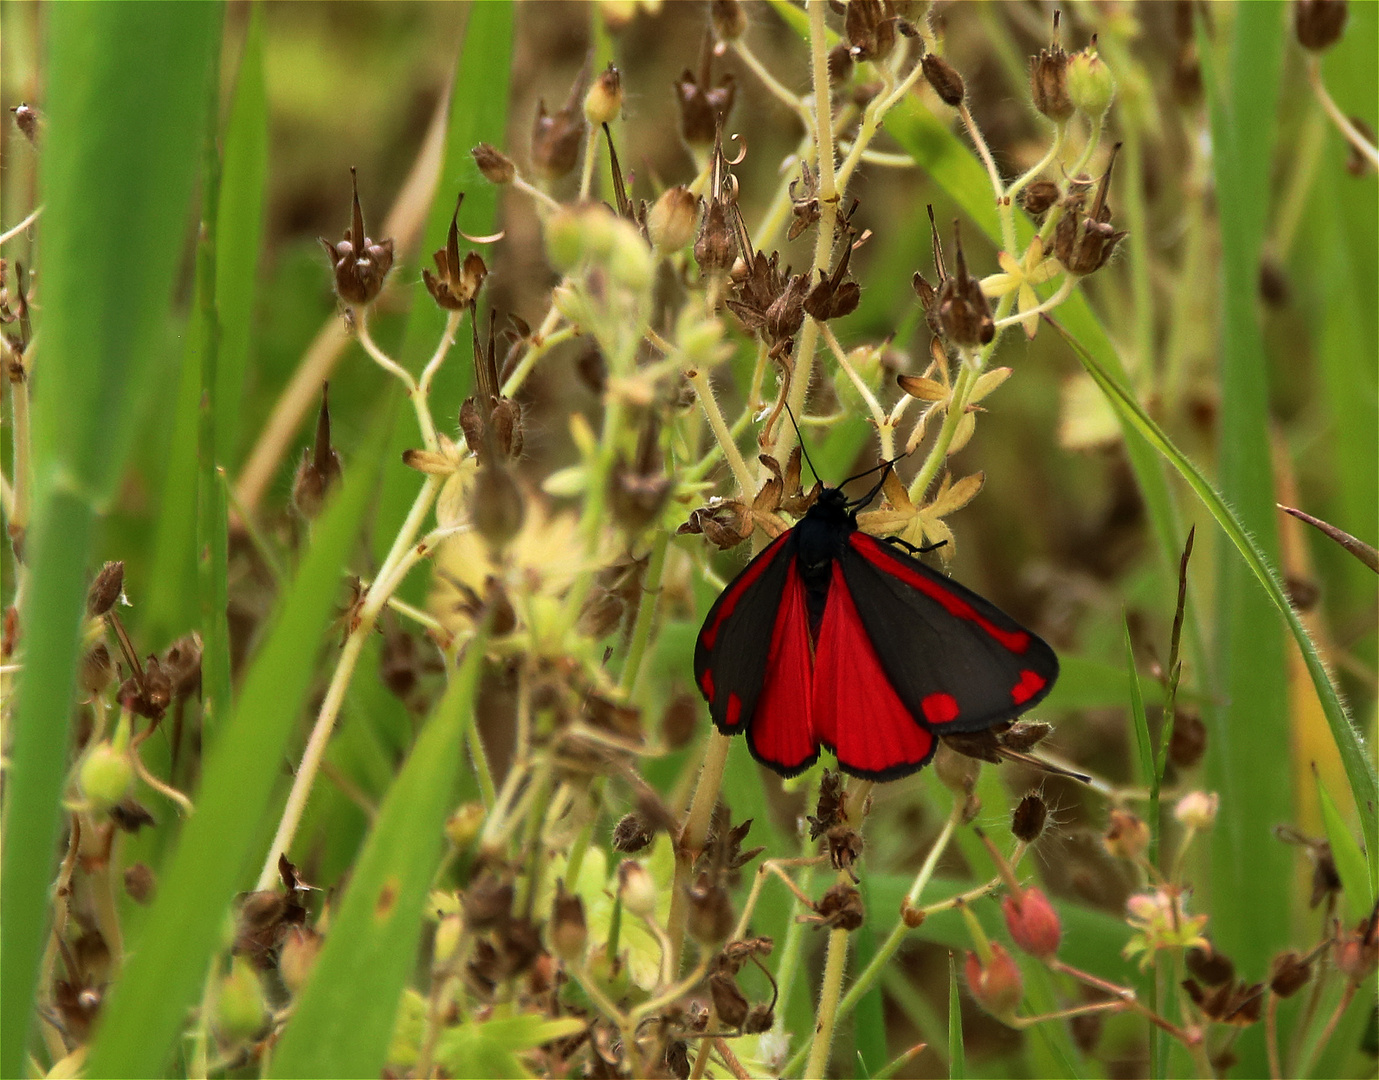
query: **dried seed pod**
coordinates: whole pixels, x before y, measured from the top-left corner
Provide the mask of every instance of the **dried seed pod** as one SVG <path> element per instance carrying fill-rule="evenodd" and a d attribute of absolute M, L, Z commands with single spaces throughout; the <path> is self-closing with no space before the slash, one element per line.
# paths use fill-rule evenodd
<path fill-rule="evenodd" d="M 712 198 L 707 205 L 694 242 L 693 254 L 702 272 L 723 271 L 731 269 L 738 253 L 736 234 L 728 221 L 728 212 L 724 203 L 718 198 Z"/>
<path fill-rule="evenodd" d="M 1207 744 L 1207 731 L 1204 723 L 1195 712 L 1186 710 L 1180 708 L 1176 716 L 1168 750 L 1169 758 L 1178 769 L 1189 769 L 1195 767 L 1204 756 Z"/>
<path fill-rule="evenodd" d="M 1035 180 L 1029 184 L 1020 192 L 1019 199 L 1020 203 L 1028 213 L 1037 218 L 1046 213 L 1048 209 L 1056 203 L 1061 196 L 1061 192 L 1057 184 L 1048 180 Z"/>
<path fill-rule="evenodd" d="M 557 180 L 573 171 L 579 162 L 580 150 L 585 133 L 585 118 L 581 106 L 582 86 L 585 75 L 581 74 L 572 87 L 565 105 L 556 114 L 548 114 L 544 100 L 539 100 L 531 138 L 531 163 L 537 174 L 551 181 Z"/>
<path fill-rule="evenodd" d="M 124 561 L 110 561 L 105 563 L 94 579 L 87 596 L 87 614 L 94 618 L 106 614 L 123 596 Z"/>
<path fill-rule="evenodd" d="M 1026 843 L 1033 843 L 1043 832 L 1048 816 L 1047 805 L 1039 793 L 1032 791 L 1023 797 L 1013 813 L 1011 827 L 1014 837 Z"/>
<path fill-rule="evenodd" d="M 583 902 L 579 896 L 566 891 L 563 880 L 558 880 L 556 897 L 553 902 L 549 935 L 553 954 L 569 963 L 578 962 L 583 956 L 588 937 L 587 926 Z"/>
<path fill-rule="evenodd" d="M 694 884 L 690 887 L 687 924 L 691 935 L 702 944 L 710 946 L 718 945 L 727 939 L 732 930 L 735 919 L 730 896 L 727 889 L 712 882 L 707 872 L 702 872 Z"/>
<path fill-rule="evenodd" d="M 28 103 L 22 103 L 11 108 L 15 123 L 21 132 L 30 143 L 36 145 L 38 130 L 38 114 Z"/>
<path fill-rule="evenodd" d="M 305 451 L 294 480 L 292 495 L 293 506 L 304 518 L 311 519 L 319 514 L 331 489 L 339 482 L 342 472 L 341 458 L 331 443 L 331 425 L 328 401 L 328 383 L 323 383 L 321 402 L 313 445 Z"/>
<path fill-rule="evenodd" d="M 447 236 L 446 245 L 432 254 L 438 272 L 434 277 L 428 269 L 422 268 L 422 277 L 427 290 L 441 309 L 456 311 L 471 306 L 488 273 L 486 265 L 480 255 L 471 250 L 462 261 L 459 252 L 458 214 L 464 198 L 464 192 L 459 195 Z"/>
<path fill-rule="evenodd" d="M 1311 960 L 1293 951 L 1287 951 L 1275 957 L 1272 963 L 1269 985 L 1272 992 L 1281 998 L 1291 997 L 1309 981 L 1311 974 Z"/>
<path fill-rule="evenodd" d="M 1232 961 L 1226 956 L 1218 951 L 1193 948 L 1188 950 L 1185 959 L 1187 970 L 1202 983 L 1208 986 L 1215 986 L 1228 983 L 1233 980 L 1235 970 Z"/>
<path fill-rule="evenodd" d="M 821 919 L 821 925 L 849 931 L 856 930 L 863 924 L 865 917 L 864 908 L 860 892 L 852 886 L 840 884 L 830 888 L 816 905 L 816 909 Z"/>
<path fill-rule="evenodd" d="M 1297 39 L 1302 47 L 1314 52 L 1324 51 L 1336 43 L 1343 34 L 1348 14 L 1348 6 L 1346 0 L 1294 0 L 1294 22 Z"/>
<path fill-rule="evenodd" d="M 620 819 L 614 828 L 612 836 L 612 846 L 615 851 L 627 854 L 634 854 L 646 848 L 654 838 L 652 832 L 637 814 L 629 813 Z"/>
<path fill-rule="evenodd" d="M 698 212 L 698 199 L 685 185 L 677 185 L 666 190 L 648 210 L 646 216 L 647 235 L 656 251 L 663 256 L 678 252 L 695 237 Z"/>
<path fill-rule="evenodd" d="M 479 879 L 470 885 L 461 896 L 461 905 L 467 928 L 476 931 L 491 930 L 510 919 L 514 893 L 513 884 L 501 881 L 486 871 Z"/>
<path fill-rule="evenodd" d="M 1068 272 L 1079 275 L 1090 274 L 1106 264 L 1120 240 L 1127 235 L 1126 231 L 1114 229 L 1110 222 L 1112 214 L 1107 200 L 1114 161 L 1120 144 L 1116 144 L 1101 180 L 1091 207 L 1084 211 L 1085 191 L 1078 185 L 1071 185 L 1065 198 L 1063 214 L 1054 230 L 1054 252 Z"/>
<path fill-rule="evenodd" d="M 710 975 L 709 980 L 710 993 L 720 1022 L 731 1029 L 741 1028 L 747 1018 L 749 1003 L 731 974 L 721 970 Z"/>
<path fill-rule="evenodd" d="M 123 875 L 123 881 L 126 892 L 134 901 L 142 906 L 149 904 L 153 897 L 156 885 L 153 873 L 146 863 L 136 862 L 126 868 Z"/>
<path fill-rule="evenodd" d="M 745 33 L 747 26 L 746 12 L 740 0 L 710 0 L 710 15 L 714 31 L 719 40 L 726 42 L 737 40 Z"/>
<path fill-rule="evenodd" d="M 484 142 L 475 146 L 471 152 L 478 168 L 487 181 L 496 185 L 504 185 L 512 183 L 516 176 L 515 166 L 511 159 L 489 143 Z"/>
<path fill-rule="evenodd" d="M 944 281 L 937 298 L 937 318 L 943 337 L 959 346 L 970 348 L 987 344 L 995 337 L 994 322 L 979 281 L 968 273 L 961 243 L 959 223 L 955 219 L 955 273 Z"/>
<path fill-rule="evenodd" d="M 1075 108 L 1067 89 L 1068 56 L 1060 44 L 1060 13 L 1055 10 L 1053 38 L 1050 46 L 1030 59 L 1030 80 L 1031 98 L 1036 109 L 1042 114 L 1058 123 L 1064 122 L 1073 115 Z"/>
<path fill-rule="evenodd" d="M 960 73 L 948 62 L 934 53 L 926 53 L 921 62 L 922 70 L 926 80 L 945 104 L 954 107 L 960 106 L 965 96 L 965 83 Z"/>
<path fill-rule="evenodd" d="M 827 66 L 830 85 L 836 87 L 846 83 L 852 76 L 854 68 L 854 62 L 850 48 L 847 44 L 841 43 L 829 50 L 827 58 Z"/>
<path fill-rule="evenodd" d="M 351 224 L 338 245 L 320 238 L 330 257 L 334 278 L 335 290 L 342 301 L 351 305 L 365 305 L 374 300 L 380 291 L 394 258 L 394 242 L 391 238 L 376 242 L 366 235 L 362 211 L 358 195 L 356 170 L 351 167 L 353 196 Z"/>
<path fill-rule="evenodd" d="M 716 86 L 712 85 L 713 35 L 707 28 L 701 50 L 700 67 L 697 75 L 686 68 L 675 84 L 681 119 L 681 135 L 690 146 L 707 146 L 713 144 L 720 128 L 725 124 L 735 99 L 735 81 L 731 73 L 725 73 Z"/>
<path fill-rule="evenodd" d="M 80 670 L 80 683 L 88 695 L 94 697 L 104 692 L 113 680 L 115 672 L 114 665 L 107 646 L 102 642 L 98 642 L 83 655 Z"/>
<path fill-rule="evenodd" d="M 849 0 L 846 10 L 844 32 L 851 46 L 851 54 L 854 60 L 861 61 L 871 60 L 880 61 L 890 54 L 896 43 L 895 20 L 889 4 L 878 0 Z"/>

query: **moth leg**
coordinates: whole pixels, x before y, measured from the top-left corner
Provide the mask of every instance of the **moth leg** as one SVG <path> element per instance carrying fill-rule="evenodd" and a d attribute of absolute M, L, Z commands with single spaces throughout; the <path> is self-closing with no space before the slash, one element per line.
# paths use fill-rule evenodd
<path fill-rule="evenodd" d="M 916 556 L 927 554 L 947 545 L 948 541 L 944 540 L 931 544 L 922 546 L 917 546 L 898 536 L 893 535 L 882 538 L 886 542 L 903 549 Z"/>

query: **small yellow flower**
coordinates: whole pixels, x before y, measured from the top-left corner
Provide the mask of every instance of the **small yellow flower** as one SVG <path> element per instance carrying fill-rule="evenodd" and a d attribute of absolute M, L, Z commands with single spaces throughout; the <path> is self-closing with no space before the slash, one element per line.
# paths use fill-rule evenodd
<path fill-rule="evenodd" d="M 981 281 L 982 292 L 989 298 L 996 299 L 1018 290 L 1017 311 L 1022 315 L 1037 308 L 1041 302 L 1033 288 L 1050 280 L 1062 270 L 1056 259 L 1045 257 L 1043 242 L 1037 235 L 1029 245 L 1022 260 L 1018 262 L 1008 253 L 1003 251 L 998 255 L 998 262 L 1004 272 L 991 275 Z M 1038 314 L 1030 314 L 1020 322 L 1028 338 L 1033 338 L 1038 330 Z"/>
<path fill-rule="evenodd" d="M 1127 902 L 1127 924 L 1136 931 L 1121 952 L 1128 959 L 1139 953 L 1141 971 L 1148 968 L 1156 951 L 1164 949 L 1210 948 L 1202 932 L 1208 920 L 1208 915 L 1189 916 L 1186 911 L 1185 894 L 1181 890 L 1162 888 L 1154 892 L 1132 895 Z"/>

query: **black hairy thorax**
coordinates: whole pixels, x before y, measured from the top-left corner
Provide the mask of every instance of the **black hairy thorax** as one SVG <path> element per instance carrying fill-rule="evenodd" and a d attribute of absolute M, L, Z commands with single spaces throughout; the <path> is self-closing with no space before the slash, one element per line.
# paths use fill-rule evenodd
<path fill-rule="evenodd" d="M 805 591 L 811 641 L 817 642 L 826 606 L 834 562 L 846 548 L 849 535 L 857 530 L 856 516 L 841 488 L 826 488 L 794 528 L 798 571 Z"/>

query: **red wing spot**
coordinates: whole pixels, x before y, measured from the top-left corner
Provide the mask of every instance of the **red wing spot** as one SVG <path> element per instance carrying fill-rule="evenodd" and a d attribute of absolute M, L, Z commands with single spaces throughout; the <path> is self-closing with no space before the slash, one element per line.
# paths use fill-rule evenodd
<path fill-rule="evenodd" d="M 854 549 L 879 569 L 916 589 L 937 602 L 950 614 L 957 618 L 974 623 L 1006 649 L 1017 654 L 1023 654 L 1029 645 L 1030 635 L 1023 630 L 1009 631 L 997 626 L 974 609 L 968 601 L 945 588 L 941 583 L 922 576 L 906 565 L 891 557 L 885 546 L 869 534 L 853 533 L 851 539 Z"/>
<path fill-rule="evenodd" d="M 1011 696 L 1014 703 L 1018 705 L 1027 701 L 1046 686 L 1047 680 L 1033 671 L 1023 669 L 1020 674 L 1020 682 L 1012 689 Z"/>
<path fill-rule="evenodd" d="M 739 578 L 734 581 L 720 599 L 720 604 L 714 615 L 712 624 L 705 626 L 700 636 L 700 644 L 707 650 L 713 650 L 717 634 L 722 625 L 733 612 L 737 604 L 750 585 L 763 573 L 773 561 L 773 554 L 789 535 L 788 531 L 752 561 Z"/>
<path fill-rule="evenodd" d="M 926 696 L 921 700 L 921 707 L 925 720 L 932 724 L 945 724 L 951 722 L 957 718 L 960 711 L 957 701 L 952 695 L 937 691 Z"/>
<path fill-rule="evenodd" d="M 714 698 L 715 690 L 713 677 L 711 669 L 706 669 L 703 673 L 700 680 L 700 685 L 703 693 L 707 701 L 712 702 Z"/>
<path fill-rule="evenodd" d="M 730 692 L 727 703 L 727 724 L 731 726 L 736 726 L 740 719 L 742 707 L 742 703 L 738 695 Z"/>

